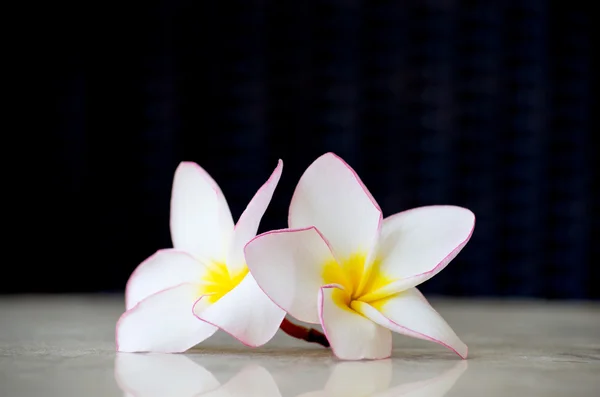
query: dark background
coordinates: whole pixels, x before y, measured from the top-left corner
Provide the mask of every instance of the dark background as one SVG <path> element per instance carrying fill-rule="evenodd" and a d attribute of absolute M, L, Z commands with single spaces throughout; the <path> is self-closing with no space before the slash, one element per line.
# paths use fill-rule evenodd
<path fill-rule="evenodd" d="M 299 176 L 315 158 L 332 150 L 353 166 L 379 202 L 386 216 L 412 207 L 433 204 L 453 204 L 468 207 L 478 216 L 475 232 L 469 244 L 445 271 L 421 287 L 425 293 L 464 296 L 529 296 L 545 298 L 600 298 L 599 243 L 593 239 L 600 218 L 597 151 L 593 144 L 593 118 L 591 12 L 576 2 L 516 1 L 345 1 L 314 2 L 276 1 L 219 2 L 169 1 L 100 8 L 53 7 L 37 32 L 36 104 L 30 118 L 43 120 L 43 132 L 38 135 L 35 163 L 42 177 L 24 189 L 37 197 L 27 239 L 36 240 L 27 253 L 27 263 L 11 265 L 11 277 L 2 278 L 0 292 L 63 292 L 122 291 L 130 272 L 155 250 L 171 246 L 168 225 L 171 182 L 176 165 L 183 160 L 196 161 L 220 183 L 236 220 L 258 187 L 265 182 L 280 157 L 284 162 L 284 174 L 259 231 L 285 227 L 289 201 Z"/>

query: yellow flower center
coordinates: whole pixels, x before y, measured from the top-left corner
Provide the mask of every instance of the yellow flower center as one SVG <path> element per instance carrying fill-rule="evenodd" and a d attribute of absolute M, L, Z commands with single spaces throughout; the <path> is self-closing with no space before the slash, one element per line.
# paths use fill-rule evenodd
<path fill-rule="evenodd" d="M 231 274 L 225 263 L 221 262 L 213 262 L 208 266 L 208 270 L 201 279 L 199 295 L 209 295 L 205 298 L 211 303 L 215 303 L 240 283 L 244 278 L 248 272 L 248 268 L 245 264 L 241 270 Z"/>
<path fill-rule="evenodd" d="M 346 291 L 334 292 L 334 300 L 341 306 L 350 307 L 353 301 L 358 301 L 368 303 L 372 303 L 388 296 L 390 294 L 380 290 L 395 280 L 385 275 L 380 268 L 381 259 L 376 257 L 370 266 L 366 267 L 366 261 L 367 257 L 366 253 L 356 253 L 341 262 L 333 259 L 325 263 L 323 273 L 323 277 L 326 284 L 333 283 L 342 285 Z"/>

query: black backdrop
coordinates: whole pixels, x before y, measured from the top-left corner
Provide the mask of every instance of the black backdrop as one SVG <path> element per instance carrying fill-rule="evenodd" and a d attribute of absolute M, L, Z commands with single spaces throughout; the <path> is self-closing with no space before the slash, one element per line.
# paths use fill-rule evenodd
<path fill-rule="evenodd" d="M 51 8 L 44 27 L 38 27 L 40 85 L 36 112 L 44 117 L 38 157 L 44 176 L 30 189 L 38 194 L 35 247 L 28 254 L 33 267 L 16 264 L 2 283 L 2 292 L 49 292 L 120 291 L 136 265 L 159 248 L 169 247 L 168 214 L 172 176 L 179 160 L 197 161 L 220 183 L 236 218 L 282 157 L 285 163 L 282 180 L 259 231 L 285 227 L 287 208 L 295 183 L 309 163 L 326 151 L 335 151 L 357 170 L 387 215 L 416 206 L 445 203 L 469 207 L 478 217 L 472 241 L 446 270 L 423 286 L 423 292 L 456 295 L 535 296 L 549 298 L 599 298 L 598 244 L 591 233 L 599 224 L 597 157 L 592 141 L 592 81 L 590 13 L 573 2 L 519 1 L 344 1 L 300 2 L 290 1 L 200 2 L 175 0 L 97 9 Z"/>

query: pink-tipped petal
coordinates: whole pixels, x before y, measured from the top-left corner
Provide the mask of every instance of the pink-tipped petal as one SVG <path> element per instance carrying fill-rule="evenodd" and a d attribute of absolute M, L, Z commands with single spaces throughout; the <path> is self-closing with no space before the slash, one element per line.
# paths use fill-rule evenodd
<path fill-rule="evenodd" d="M 202 396 L 203 397 L 281 397 L 279 389 L 270 373 L 262 366 L 252 364 L 245 367 L 237 374 L 220 388 L 217 390 Z"/>
<path fill-rule="evenodd" d="M 233 235 L 233 239 L 229 248 L 227 260 L 227 267 L 235 274 L 245 267 L 246 263 L 244 256 L 244 247 L 251 239 L 255 237 L 261 220 L 270 202 L 282 174 L 283 163 L 280 159 L 277 166 L 272 174 L 265 184 L 259 189 L 252 199 L 236 224 Z"/>
<path fill-rule="evenodd" d="M 166 396 L 181 397 L 195 397 L 219 388 L 220 384 L 211 373 L 185 356 L 168 354 L 136 354 L 118 353 L 115 360 L 115 379 L 119 387 L 125 392 L 138 397 L 162 397 Z"/>
<path fill-rule="evenodd" d="M 368 319 L 351 309 L 338 299 L 334 294 L 347 293 L 338 285 L 328 285 L 321 288 L 319 294 L 319 315 L 323 329 L 336 357 L 345 360 L 379 359 L 390 358 L 392 350 L 392 336 L 389 330 Z"/>
<path fill-rule="evenodd" d="M 206 339 L 216 332 L 216 327 L 199 320 L 195 317 L 192 311 L 197 296 L 198 286 L 193 284 L 183 284 L 151 295 L 123 314 L 117 323 L 116 332 L 116 338 L 117 350 L 121 352 L 147 352 L 176 353 L 185 351 Z"/>
<path fill-rule="evenodd" d="M 316 229 L 310 228 L 297 230 L 287 229 L 268 232 L 258 236 L 247 244 L 245 248 L 246 260 L 250 271 L 260 286 L 265 292 L 276 304 L 298 320 L 314 324 L 319 323 L 317 304 L 317 297 L 320 289 L 325 283 L 323 273 L 324 264 L 334 260 L 331 252 L 328 246 Z"/>
<path fill-rule="evenodd" d="M 372 304 L 357 301 L 353 302 L 352 307 L 364 316 L 374 322 L 395 332 L 420 339 L 434 342 L 446 347 L 464 359 L 468 356 L 468 348 L 459 338 L 452 329 L 416 288 L 412 288 L 394 296 L 377 301 Z"/>
<path fill-rule="evenodd" d="M 328 240 L 337 259 L 342 261 L 359 252 L 368 254 L 373 247 L 377 239 L 382 218 L 381 210 L 354 170 L 339 157 L 331 153 L 327 153 L 316 160 L 309 166 L 300 179 L 295 191 L 290 205 L 289 216 L 289 227 L 294 229 L 315 226 Z"/>
<path fill-rule="evenodd" d="M 127 282 L 125 296 L 126 310 L 131 309 L 141 301 L 151 295 L 161 291 L 183 283 L 195 283 L 199 282 L 206 269 L 204 265 L 187 253 L 171 249 L 165 249 L 157 252 L 139 265 L 134 271 Z"/>
<path fill-rule="evenodd" d="M 188 252 L 198 258 L 209 260 L 224 261 L 226 257 L 226 250 L 233 231 L 233 222 L 230 211 L 224 196 L 216 184 L 200 166 L 191 162 L 182 162 L 178 167 L 175 173 L 173 184 L 171 200 L 171 216 L 170 225 L 173 244 L 176 249 Z"/>
<path fill-rule="evenodd" d="M 268 342 L 276 333 L 286 313 L 271 301 L 259 287 L 251 274 L 247 274 L 245 278 L 233 289 L 216 302 L 206 308 L 199 307 L 197 303 L 194 307 L 194 314 L 200 319 L 221 329 L 234 337 L 244 344 L 251 347 L 258 347 Z"/>
<path fill-rule="evenodd" d="M 381 260 L 379 267 L 380 271 L 388 278 L 397 280 L 384 288 L 390 295 L 418 285 L 432 277 L 444 269 L 452 259 L 454 259 L 470 239 L 474 228 L 475 216 L 470 210 L 455 206 L 426 206 L 402 212 L 387 218 L 384 220 L 378 247 L 378 256 Z M 384 291 L 379 291 L 377 295 L 385 295 Z"/>

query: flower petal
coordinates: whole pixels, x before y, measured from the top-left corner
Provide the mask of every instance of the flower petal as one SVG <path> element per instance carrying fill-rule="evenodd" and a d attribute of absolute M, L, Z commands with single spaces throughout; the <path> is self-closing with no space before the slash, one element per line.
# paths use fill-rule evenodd
<path fill-rule="evenodd" d="M 397 280 L 381 289 L 386 290 L 376 292 L 377 295 L 387 295 L 399 292 L 418 285 L 432 277 L 444 269 L 452 259 L 454 259 L 470 239 L 474 228 L 475 216 L 470 210 L 455 206 L 426 206 L 402 212 L 387 218 L 384 220 L 378 247 L 379 271 L 388 279 Z"/>
<path fill-rule="evenodd" d="M 175 173 L 173 184 L 171 202 L 171 218 L 170 222 L 173 245 L 176 249 L 188 252 L 199 258 L 209 261 L 224 261 L 226 257 L 226 250 L 233 231 L 233 222 L 228 205 L 219 187 L 201 167 L 191 162 L 182 162 L 178 167 Z"/>
<path fill-rule="evenodd" d="M 175 353 L 185 351 L 211 336 L 218 328 L 199 320 L 192 314 L 192 308 L 196 299 L 198 289 L 197 285 L 186 283 L 151 295 L 123 314 L 117 323 L 116 330 L 116 337 L 117 351 L 126 352 L 152 352 Z"/>
<path fill-rule="evenodd" d="M 331 345 L 332 350 L 336 357 L 347 360 L 374 359 L 390 358 L 392 350 L 392 336 L 389 330 L 364 317 L 347 306 L 340 294 L 348 294 L 338 285 L 328 285 L 320 288 L 319 299 L 319 314 L 324 332 Z"/>
<path fill-rule="evenodd" d="M 115 359 L 115 379 L 120 388 L 131 395 L 140 397 L 161 396 L 194 397 L 218 388 L 220 384 L 210 372 L 183 355 L 161 354 L 127 354 L 119 353 Z"/>
<path fill-rule="evenodd" d="M 248 365 L 220 388 L 213 392 L 203 395 L 203 397 L 238 397 L 242 396 L 247 397 L 281 397 L 279 389 L 272 376 L 264 367 L 257 365 Z"/>
<path fill-rule="evenodd" d="M 271 301 L 259 287 L 251 274 L 247 274 L 245 278 L 233 289 L 216 302 L 206 308 L 200 306 L 202 299 L 194 306 L 194 314 L 200 319 L 219 328 L 228 333 L 246 345 L 252 347 L 260 346 L 266 343 L 275 335 L 285 315 L 284 311 Z"/>
<path fill-rule="evenodd" d="M 431 306 L 422 294 L 415 287 L 408 290 L 388 298 L 377 301 L 370 304 L 362 302 L 354 301 L 352 307 L 364 316 L 376 323 L 398 333 L 424 340 L 428 340 L 442 345 L 453 351 L 462 358 L 467 358 L 468 348 L 459 338 L 441 316 Z"/>
<path fill-rule="evenodd" d="M 244 256 L 244 247 L 251 239 L 255 237 L 261 220 L 270 202 L 274 192 L 282 174 L 283 163 L 280 159 L 276 168 L 265 184 L 260 188 L 252 199 L 236 224 L 233 234 L 233 239 L 229 248 L 227 260 L 227 267 L 234 273 L 238 272 L 246 266 L 246 262 Z"/>
<path fill-rule="evenodd" d="M 288 229 L 273 231 L 259 235 L 248 243 L 245 248 L 245 255 L 250 272 L 264 291 L 276 304 L 298 320 L 314 324 L 319 323 L 317 304 L 317 298 L 320 288 L 326 284 L 324 277 L 324 265 L 334 260 L 328 245 L 314 227 L 296 230 Z"/>
<path fill-rule="evenodd" d="M 316 160 L 309 166 L 300 179 L 293 196 L 289 212 L 289 227 L 294 229 L 314 226 L 326 237 L 332 248 L 334 254 L 339 261 L 347 260 L 350 256 L 359 252 L 365 255 L 369 253 L 376 241 L 382 220 L 382 214 L 378 205 L 353 169 L 340 158 L 332 153 L 327 153 Z"/>
<path fill-rule="evenodd" d="M 183 252 L 172 249 L 166 249 L 160 250 L 140 264 L 134 271 L 127 282 L 125 296 L 126 310 L 131 309 L 141 301 L 147 297 L 158 292 L 183 283 L 198 283 L 206 270 L 205 266 L 188 254 Z"/>

